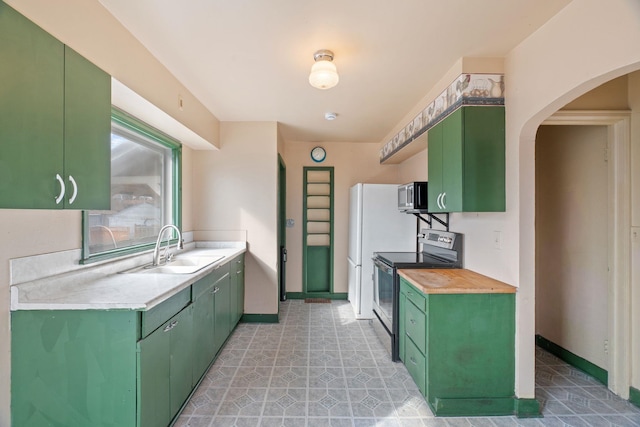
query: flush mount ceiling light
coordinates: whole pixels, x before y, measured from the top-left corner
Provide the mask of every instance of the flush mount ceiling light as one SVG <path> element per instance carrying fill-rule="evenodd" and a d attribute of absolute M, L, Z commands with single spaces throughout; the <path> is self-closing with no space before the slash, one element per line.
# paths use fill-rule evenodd
<path fill-rule="evenodd" d="M 309 77 L 309 82 L 313 87 L 324 90 L 334 87 L 339 82 L 339 78 L 335 64 L 332 62 L 334 57 L 333 52 L 324 49 L 315 52 L 314 57 L 315 62 L 312 67 Z"/>
<path fill-rule="evenodd" d="M 326 112 L 324 116 L 325 119 L 329 121 L 335 120 L 337 117 L 337 113 L 331 112 Z"/>

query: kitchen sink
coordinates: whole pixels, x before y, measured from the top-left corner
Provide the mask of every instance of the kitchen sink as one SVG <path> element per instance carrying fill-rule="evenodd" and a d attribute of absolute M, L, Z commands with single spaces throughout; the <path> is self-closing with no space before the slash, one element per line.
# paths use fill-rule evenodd
<path fill-rule="evenodd" d="M 156 266 L 149 264 L 124 271 L 121 273 L 132 274 L 192 274 L 224 258 L 224 256 L 181 255 L 173 258 L 173 260 L 169 263 Z"/>

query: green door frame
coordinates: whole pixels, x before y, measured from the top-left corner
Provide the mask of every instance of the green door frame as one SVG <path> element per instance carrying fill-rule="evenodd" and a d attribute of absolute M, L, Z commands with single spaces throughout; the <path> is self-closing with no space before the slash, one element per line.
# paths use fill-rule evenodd
<path fill-rule="evenodd" d="M 279 301 L 284 301 L 286 298 L 286 243 L 286 165 L 280 154 L 278 154 L 278 218 L 277 222 L 278 246 L 278 279 Z"/>
<path fill-rule="evenodd" d="M 334 282 L 333 278 L 334 268 L 334 167 L 303 167 L 303 243 L 302 241 L 303 249 L 303 291 L 302 295 L 291 295 L 294 297 L 302 297 L 304 298 L 311 297 L 334 298 Z M 307 237 L 308 232 L 307 205 L 308 182 L 307 177 L 309 171 L 329 171 L 330 199 L 330 203 L 329 207 L 330 215 L 329 224 L 330 222 L 329 263 L 328 279 L 329 283 L 329 290 L 324 292 L 312 291 L 308 292 L 308 266 L 309 268 Z M 339 298 L 343 298 L 340 294 Z"/>

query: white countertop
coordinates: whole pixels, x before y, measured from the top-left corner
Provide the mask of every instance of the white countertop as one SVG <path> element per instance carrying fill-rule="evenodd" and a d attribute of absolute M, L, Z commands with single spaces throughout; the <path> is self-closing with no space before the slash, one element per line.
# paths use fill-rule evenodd
<path fill-rule="evenodd" d="M 224 256 L 224 258 L 192 274 L 116 273 L 103 267 L 89 268 L 26 282 L 11 286 L 11 310 L 148 310 L 192 284 L 209 273 L 218 266 L 228 262 L 237 255 L 246 252 L 246 242 L 237 242 L 232 245 L 211 245 L 211 247 L 197 247 L 184 253 L 201 255 Z"/>

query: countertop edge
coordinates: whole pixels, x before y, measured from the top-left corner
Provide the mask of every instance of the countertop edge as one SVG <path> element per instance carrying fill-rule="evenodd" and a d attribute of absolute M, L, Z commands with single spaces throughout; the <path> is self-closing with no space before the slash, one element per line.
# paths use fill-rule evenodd
<path fill-rule="evenodd" d="M 41 310 L 117 310 L 146 311 L 151 309 L 170 298 L 208 274 L 216 268 L 229 262 L 239 255 L 247 252 L 246 245 L 241 247 L 223 248 L 230 251 L 223 259 L 191 274 L 163 274 L 163 276 L 182 277 L 178 284 L 160 292 L 145 301 L 127 302 L 116 301 L 78 302 L 63 302 L 35 300 L 37 301 L 20 300 L 21 295 L 20 289 L 31 282 L 27 282 L 10 286 L 10 311 Z M 116 277 L 126 275 L 126 273 L 114 273 L 105 276 L 99 280 L 109 280 L 109 277 Z M 76 286 L 91 286 L 92 280 L 87 280 Z M 33 282 L 41 282 L 42 286 L 46 286 L 46 277 Z M 69 273 L 69 282 L 73 281 L 73 273 Z M 140 275 L 144 278 L 152 275 Z"/>

